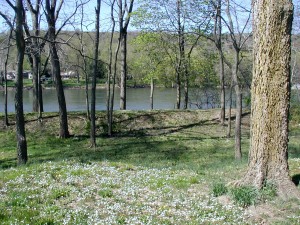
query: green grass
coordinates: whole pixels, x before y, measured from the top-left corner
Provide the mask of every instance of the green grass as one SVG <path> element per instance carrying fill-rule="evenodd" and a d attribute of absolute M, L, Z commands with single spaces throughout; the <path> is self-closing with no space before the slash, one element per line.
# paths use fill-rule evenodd
<path fill-rule="evenodd" d="M 226 127 L 221 127 L 214 118 L 217 118 L 218 110 L 184 112 L 168 110 L 170 111 L 141 111 L 115 112 L 116 133 L 110 138 L 105 135 L 103 126 L 105 117 L 103 112 L 97 114 L 98 133 L 96 149 L 90 148 L 87 124 L 84 113 L 73 113 L 69 115 L 70 132 L 73 136 L 68 140 L 58 139 L 58 117 L 56 113 L 44 114 L 43 124 L 39 124 L 34 113 L 26 115 L 26 124 L 29 160 L 27 165 L 16 168 L 16 155 L 15 132 L 13 126 L 0 128 L 0 224 L 93 224 L 97 222 L 101 224 L 249 224 L 257 222 L 242 206 L 251 205 L 254 197 L 250 196 L 250 204 L 235 202 L 230 190 L 226 190 L 225 184 L 242 177 L 247 165 L 247 154 L 249 146 L 249 127 L 243 127 L 242 147 L 243 151 L 243 160 L 238 162 L 234 160 L 234 138 L 225 138 Z M 272 220 L 281 222 L 283 218 L 291 224 L 298 224 L 300 211 L 296 203 L 288 202 L 279 205 L 271 185 L 266 186 L 258 195 L 259 201 L 269 205 L 275 211 Z M 290 144 L 293 153 L 290 162 L 291 174 L 300 174 L 299 133 L 295 126 Z M 230 204 L 220 202 L 218 197 L 229 192 Z M 289 209 L 286 215 L 280 214 L 281 206 Z M 211 187 L 217 188 L 212 195 Z M 2 122 L 4 116 L 0 116 Z"/>

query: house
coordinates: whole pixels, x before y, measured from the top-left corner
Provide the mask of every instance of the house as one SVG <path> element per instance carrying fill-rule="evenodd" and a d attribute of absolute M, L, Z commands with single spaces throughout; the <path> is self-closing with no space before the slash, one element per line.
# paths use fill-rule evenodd
<path fill-rule="evenodd" d="M 32 74 L 30 71 L 23 71 L 23 79 L 28 79 L 32 79 Z M 31 78 L 30 78 L 30 77 L 31 77 Z"/>
<path fill-rule="evenodd" d="M 78 77 L 78 73 L 75 71 L 69 70 L 71 71 L 68 71 L 61 73 L 61 78 L 64 79 L 73 79 Z"/>
<path fill-rule="evenodd" d="M 15 71 L 9 71 L 11 72 L 7 72 L 7 77 L 6 75 L 7 80 L 15 80 L 16 76 L 16 75 Z"/>
<path fill-rule="evenodd" d="M 7 73 L 7 80 L 15 80 L 17 76 L 17 75 L 16 71 L 10 71 L 8 72 Z M 32 79 L 32 73 L 29 71 L 24 71 L 23 74 L 23 79 Z"/>

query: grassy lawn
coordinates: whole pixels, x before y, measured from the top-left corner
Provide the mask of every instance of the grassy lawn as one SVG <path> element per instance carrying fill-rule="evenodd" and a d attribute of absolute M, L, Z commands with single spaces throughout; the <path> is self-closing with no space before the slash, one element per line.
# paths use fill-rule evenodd
<path fill-rule="evenodd" d="M 239 190 L 227 188 L 226 183 L 242 178 L 247 166 L 247 155 L 249 147 L 249 114 L 243 117 L 243 136 L 242 140 L 243 160 L 239 162 L 234 160 L 234 139 L 225 137 L 227 127 L 220 126 L 217 121 L 218 110 L 197 111 L 129 111 L 115 113 L 114 137 L 109 138 L 105 136 L 105 113 L 97 113 L 97 130 L 97 149 L 90 148 L 88 135 L 90 126 L 83 113 L 73 113 L 69 115 L 71 138 L 66 140 L 58 139 L 58 115 L 54 113 L 45 114 L 42 123 L 37 122 L 35 114 L 26 114 L 26 122 L 29 160 L 26 166 L 16 167 L 16 147 L 14 126 L 5 128 L 2 123 L 4 117 L 0 115 L 0 224 L 300 224 L 300 204 L 295 200 L 284 201 L 277 198 L 271 186 L 260 192 L 249 187 Z M 300 175 L 300 130 L 298 121 L 294 121 L 291 125 L 289 162 L 292 175 Z M 9 121 L 13 122 L 12 114 Z M 242 199 L 245 195 L 249 199 Z"/>

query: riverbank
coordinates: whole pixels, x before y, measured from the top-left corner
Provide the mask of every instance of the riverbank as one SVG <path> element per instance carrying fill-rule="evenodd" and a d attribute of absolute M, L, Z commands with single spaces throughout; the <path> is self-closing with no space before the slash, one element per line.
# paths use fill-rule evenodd
<path fill-rule="evenodd" d="M 215 188 L 242 177 L 247 167 L 247 155 L 249 147 L 249 114 L 243 117 L 242 138 L 243 160 L 239 162 L 234 161 L 234 138 L 226 138 L 227 127 L 220 126 L 217 119 L 220 110 L 195 110 L 189 111 L 167 110 L 158 110 L 154 111 L 115 111 L 114 136 L 110 138 L 106 136 L 106 113 L 97 112 L 97 148 L 90 148 L 89 139 L 89 124 L 84 113 L 69 113 L 69 127 L 72 137 L 66 140 L 57 138 L 59 123 L 57 113 L 45 113 L 42 123 L 37 122 L 37 114 L 26 114 L 26 125 L 29 160 L 28 165 L 16 168 L 15 137 L 14 126 L 0 128 L 0 166 L 0 217 L 4 224 L 16 223 L 49 224 L 80 224 L 84 223 L 119 224 L 271 224 L 299 224 L 300 218 L 299 201 L 282 201 L 274 196 L 271 188 L 266 190 L 267 194 L 253 205 L 242 207 L 234 198 L 231 190 L 226 194 L 217 197 Z M 291 123 L 289 163 L 292 176 L 300 173 L 300 135 L 299 122 L 295 116 Z M 10 122 L 14 124 L 14 116 L 10 115 Z M 0 115 L 1 125 L 4 115 Z"/>
<path fill-rule="evenodd" d="M 66 80 L 62 80 L 64 88 L 65 89 L 85 89 L 85 81 L 83 80 L 77 81 L 77 79 L 68 79 Z M 137 84 L 133 82 L 128 81 L 127 86 L 127 88 L 150 88 L 150 85 L 146 84 Z M 25 79 L 23 80 L 24 84 L 24 89 L 26 90 L 30 90 L 33 88 L 32 79 Z M 43 83 L 42 84 L 42 88 L 45 89 L 55 89 L 55 87 L 52 81 L 47 81 Z M 96 86 L 96 89 L 105 89 L 106 87 L 106 80 L 102 79 L 100 80 L 99 80 Z M 15 82 L 13 81 L 9 81 L 8 84 L 8 90 L 11 90 L 15 89 Z M 4 84 L 0 84 L 0 91 L 4 91 Z M 165 87 L 162 85 L 156 85 L 156 87 L 160 88 Z M 117 86 L 116 84 L 116 88 L 120 88 Z M 91 84 L 88 85 L 91 86 Z"/>

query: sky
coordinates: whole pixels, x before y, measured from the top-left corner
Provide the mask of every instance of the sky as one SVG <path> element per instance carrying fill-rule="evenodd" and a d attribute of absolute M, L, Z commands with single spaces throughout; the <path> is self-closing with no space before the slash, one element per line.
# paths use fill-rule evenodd
<path fill-rule="evenodd" d="M 86 29 L 90 31 L 94 30 L 94 26 L 95 10 L 96 0 L 91 0 L 85 7 L 84 14 L 85 12 L 84 18 L 86 24 L 89 24 Z M 109 31 L 111 26 L 110 15 L 110 8 L 105 2 L 109 0 L 102 0 L 101 11 L 101 18 L 100 27 L 101 31 Z M 65 4 L 61 11 L 60 18 L 62 19 L 57 22 L 57 29 L 61 24 L 63 19 L 67 17 L 73 11 L 75 7 L 74 0 L 65 0 Z M 11 9 L 7 5 L 6 0 L 0 0 L 0 10 L 10 17 L 13 17 L 13 13 Z M 80 20 L 79 22 L 80 15 L 80 11 L 78 11 L 74 21 L 71 21 L 73 25 L 69 25 L 64 28 L 69 30 L 80 29 Z M 251 0 L 234 0 L 242 6 L 246 8 L 251 8 Z M 4 21 L 2 17 L 0 17 L 0 32 L 8 31 L 9 27 L 7 25 Z M 300 5 L 300 0 L 293 0 L 295 5 Z M 45 21 L 42 26 L 41 25 L 42 29 L 46 29 L 47 27 Z M 129 30 L 134 30 L 134 28 L 130 26 Z M 136 3 L 139 0 L 135 0 Z M 84 1 L 89 1 L 87 0 L 81 0 Z M 10 0 L 13 2 L 15 0 Z M 30 18 L 27 19 L 30 20 Z"/>
<path fill-rule="evenodd" d="M 85 7 L 84 13 L 85 23 L 90 25 L 86 28 L 90 31 L 94 29 L 95 8 L 96 4 L 96 0 L 91 0 Z M 106 31 L 110 30 L 111 23 L 110 18 L 110 8 L 105 2 L 105 0 L 102 0 L 101 11 L 101 19 L 100 26 L 102 31 Z M 73 11 L 75 7 L 74 0 L 65 0 L 65 4 L 60 13 L 60 18 L 65 18 Z M 13 13 L 12 11 L 4 0 L 0 0 L 0 10 L 10 17 L 13 17 Z M 80 15 L 80 11 L 78 11 L 74 21 L 71 22 L 76 26 L 70 25 L 65 28 L 69 30 L 80 29 L 80 23 L 79 19 Z M 9 28 L 2 17 L 0 17 L 0 32 L 7 31 Z M 245 7 L 250 8 L 250 4 L 251 0 L 235 0 L 241 2 L 240 4 Z M 46 24 L 45 22 L 41 25 L 42 29 L 46 29 Z M 60 27 L 61 21 L 63 20 L 59 20 L 56 27 Z M 128 29 L 134 29 L 132 26 Z M 30 15 L 28 19 L 30 22 Z M 11 0 L 13 2 L 15 1 Z"/>

